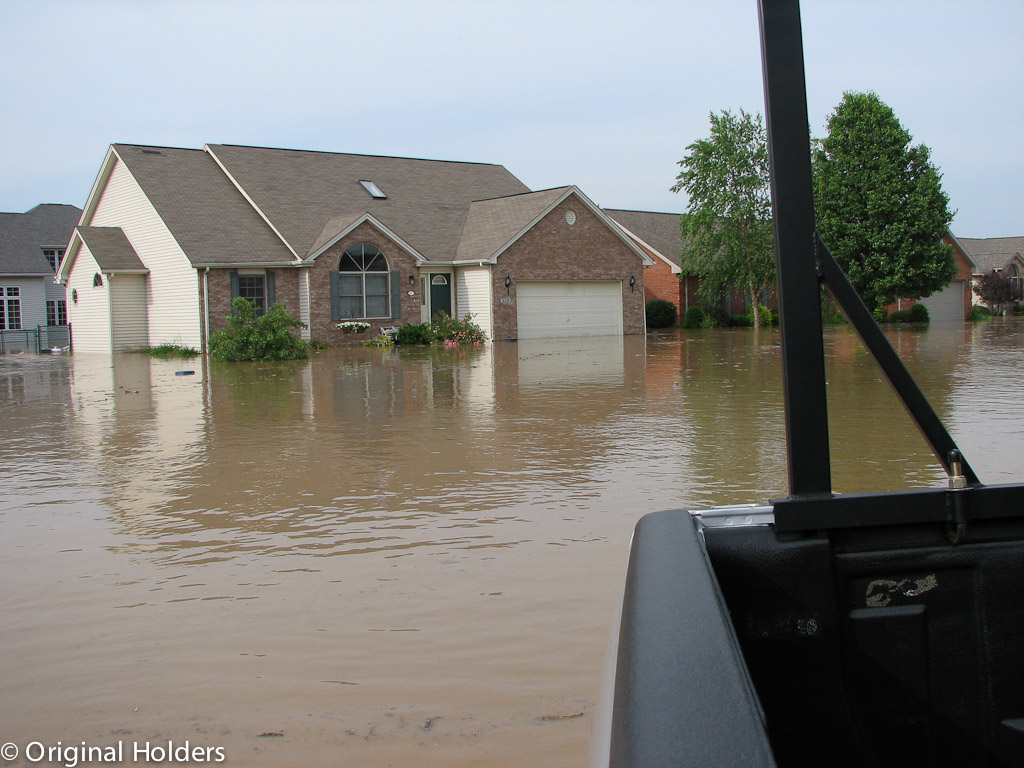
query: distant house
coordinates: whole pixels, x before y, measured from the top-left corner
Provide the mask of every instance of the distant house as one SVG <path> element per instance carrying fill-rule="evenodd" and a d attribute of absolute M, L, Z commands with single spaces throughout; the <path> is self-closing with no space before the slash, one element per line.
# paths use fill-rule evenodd
<path fill-rule="evenodd" d="M 82 211 L 75 206 L 58 204 L 41 204 L 24 213 L 0 213 L 0 329 L 3 351 L 34 349 L 38 347 L 65 346 L 68 338 L 66 301 L 64 288 L 53 281 L 62 260 L 68 242 Z"/>
<path fill-rule="evenodd" d="M 682 315 L 691 304 L 700 304 L 695 295 L 698 284 L 697 278 L 693 276 L 684 276 L 680 265 L 682 246 L 680 231 L 680 214 L 606 209 L 606 213 L 622 226 L 644 249 L 652 259 L 652 264 L 647 267 L 644 277 L 645 301 L 660 299 L 671 301 Z"/>
<path fill-rule="evenodd" d="M 331 344 L 358 344 L 359 338 L 337 330 L 337 322 L 357 318 L 379 328 L 426 321 L 439 312 L 474 319 L 493 340 L 555 336 L 644 333 L 644 268 L 654 262 L 643 247 L 574 186 L 532 192 L 502 166 L 495 165 L 210 144 L 200 150 L 117 144 L 109 148 L 57 276 L 68 288 L 76 351 L 114 352 L 173 342 L 205 350 L 211 331 L 225 327 L 234 297 L 244 296 L 263 308 L 277 302 L 309 326 L 306 335 Z"/>
<path fill-rule="evenodd" d="M 1009 237 L 1007 238 L 960 238 L 959 241 L 970 254 L 975 265 L 973 276 L 976 280 L 991 272 L 997 272 L 1010 280 L 1012 296 L 1015 301 L 1024 301 L 1024 237 Z M 972 298 L 976 304 L 981 302 L 976 295 Z"/>

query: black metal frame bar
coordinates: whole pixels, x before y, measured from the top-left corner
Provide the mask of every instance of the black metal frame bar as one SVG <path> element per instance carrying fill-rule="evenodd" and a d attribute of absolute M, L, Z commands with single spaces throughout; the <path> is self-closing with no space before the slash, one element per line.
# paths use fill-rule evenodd
<path fill-rule="evenodd" d="M 959 527 L 958 541 L 968 519 L 1024 515 L 1024 485 L 983 486 L 815 229 L 806 93 L 799 0 L 758 0 L 759 12 L 779 301 L 783 354 L 785 410 L 790 497 L 775 502 L 776 529 L 793 531 L 942 520 Z M 947 472 L 956 482 L 954 491 L 946 489 L 844 496 L 832 496 L 820 298 L 821 285 L 829 289 Z"/>

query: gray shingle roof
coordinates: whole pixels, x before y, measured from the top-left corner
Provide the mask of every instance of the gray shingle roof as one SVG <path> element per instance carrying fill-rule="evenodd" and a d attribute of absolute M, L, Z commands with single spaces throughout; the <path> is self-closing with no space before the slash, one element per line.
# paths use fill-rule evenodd
<path fill-rule="evenodd" d="M 444 261 L 453 259 L 471 202 L 529 192 L 528 188 L 503 167 L 498 165 L 209 144 L 208 149 L 261 209 L 300 257 L 310 253 L 322 239 L 327 222 L 340 215 L 353 216 L 368 212 L 397 234 L 427 259 Z M 360 183 L 361 179 L 374 182 L 387 197 L 375 200 Z"/>
<path fill-rule="evenodd" d="M 1024 237 L 1009 237 L 1007 238 L 957 238 L 978 265 L 980 272 L 986 273 L 996 269 L 1001 270 L 1007 266 L 1016 253 L 1024 256 Z"/>
<path fill-rule="evenodd" d="M 117 144 L 113 147 L 154 206 L 171 233 L 194 265 L 241 262 L 250 263 L 278 263 L 295 260 L 287 248 L 235 187 L 206 152 L 199 150 Z"/>
<path fill-rule="evenodd" d="M 66 246 L 82 212 L 79 208 L 71 205 L 57 204 L 41 204 L 24 213 L 0 213 L 0 274 L 53 275 L 53 271 L 43 253 L 43 248 L 51 247 L 62 248 Z"/>
<path fill-rule="evenodd" d="M 473 202 L 470 207 L 455 256 L 456 260 L 487 260 L 549 207 L 567 193 L 568 186 L 544 191 L 522 194 L 490 200 Z"/>
<path fill-rule="evenodd" d="M 680 214 L 622 210 L 604 209 L 607 215 L 660 252 L 664 256 L 678 266 L 682 249 L 680 230 Z"/>
<path fill-rule="evenodd" d="M 146 270 L 145 266 L 120 227 L 98 227 L 80 226 L 76 229 L 103 272 L 132 271 Z"/>

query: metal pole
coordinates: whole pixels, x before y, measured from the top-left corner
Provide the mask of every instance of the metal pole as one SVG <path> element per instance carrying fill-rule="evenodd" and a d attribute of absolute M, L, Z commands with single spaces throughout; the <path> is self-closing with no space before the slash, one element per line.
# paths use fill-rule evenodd
<path fill-rule="evenodd" d="M 789 483 L 790 496 L 831 494 L 831 483 L 819 284 L 815 255 L 815 231 L 808 123 L 799 0 L 759 0 L 759 13 L 774 226 L 780 322 L 782 338 Z"/>

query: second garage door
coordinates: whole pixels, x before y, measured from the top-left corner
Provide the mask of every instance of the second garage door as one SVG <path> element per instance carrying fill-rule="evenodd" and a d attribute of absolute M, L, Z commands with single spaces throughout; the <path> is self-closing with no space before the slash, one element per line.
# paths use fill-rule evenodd
<path fill-rule="evenodd" d="M 521 281 L 516 286 L 518 337 L 522 339 L 574 336 L 622 335 L 622 290 L 620 281 Z"/>
<path fill-rule="evenodd" d="M 921 303 L 925 305 L 929 312 L 930 320 L 934 322 L 964 322 L 965 318 L 964 303 L 964 292 L 965 284 L 963 280 L 954 280 L 947 288 L 921 300 Z"/>

